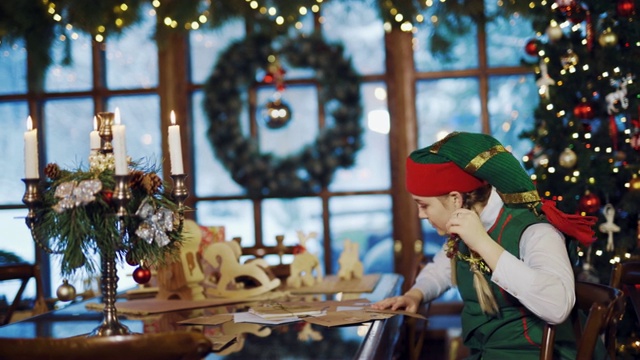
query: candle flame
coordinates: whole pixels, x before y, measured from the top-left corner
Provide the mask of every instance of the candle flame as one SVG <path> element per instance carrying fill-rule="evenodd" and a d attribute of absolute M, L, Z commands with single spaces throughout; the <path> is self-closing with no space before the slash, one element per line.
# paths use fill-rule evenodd
<path fill-rule="evenodd" d="M 33 130 L 33 121 L 31 117 L 32 116 L 28 116 L 27 121 L 27 130 L 29 131 Z"/>
<path fill-rule="evenodd" d="M 94 131 L 97 131 L 98 129 L 98 123 L 97 118 L 95 115 L 93 118 L 93 127 Z"/>
<path fill-rule="evenodd" d="M 176 125 L 176 116 L 174 110 L 171 110 L 170 117 L 171 125 Z"/>
<path fill-rule="evenodd" d="M 120 116 L 120 111 L 118 107 L 117 106 L 115 110 L 114 121 L 116 125 L 120 125 L 121 121 Z"/>

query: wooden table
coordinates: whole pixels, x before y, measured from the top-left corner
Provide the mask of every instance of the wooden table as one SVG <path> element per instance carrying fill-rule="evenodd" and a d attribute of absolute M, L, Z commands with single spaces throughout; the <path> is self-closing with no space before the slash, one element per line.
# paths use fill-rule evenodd
<path fill-rule="evenodd" d="M 351 326 L 333 327 L 312 326 L 317 333 L 322 335 L 322 340 L 298 340 L 298 334 L 303 323 L 297 323 L 274 326 L 256 326 L 218 353 L 211 354 L 207 359 L 241 358 L 260 359 L 287 358 L 306 359 L 387 359 L 391 358 L 398 337 L 402 316 L 395 316 L 388 319 Z M 97 327 L 102 320 L 102 313 L 85 309 L 86 302 L 80 302 L 61 309 L 0 327 L 0 337 L 18 337 L 22 338 L 45 337 L 61 338 L 87 334 Z M 184 326 L 176 322 L 194 317 L 193 310 L 166 313 L 143 317 L 137 317 L 120 314 L 120 321 L 133 332 L 169 331 L 184 330 Z M 361 297 L 374 301 L 397 295 L 401 292 L 402 277 L 395 274 L 383 274 L 372 293 L 357 294 Z M 189 325 L 192 330 L 212 335 L 220 331 L 219 326 Z M 226 312 L 233 311 L 238 307 L 226 306 L 219 309 L 207 307 L 206 312 Z M 252 331 L 257 331 L 259 335 L 254 335 Z M 96 303 L 97 299 L 87 300 Z"/>

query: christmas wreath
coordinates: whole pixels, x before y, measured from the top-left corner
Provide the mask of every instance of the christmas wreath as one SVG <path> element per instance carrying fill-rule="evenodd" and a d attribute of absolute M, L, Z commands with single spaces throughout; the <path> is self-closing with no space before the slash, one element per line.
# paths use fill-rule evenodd
<path fill-rule="evenodd" d="M 316 193 L 329 184 L 337 168 L 353 166 L 357 152 L 362 146 L 360 118 L 362 114 L 360 99 L 360 78 L 352 67 L 350 59 L 343 58 L 343 46 L 327 44 L 319 35 L 303 36 L 284 40 L 278 50 L 273 46 L 274 38 L 264 34 L 255 34 L 233 44 L 224 52 L 204 86 L 204 108 L 210 122 L 208 137 L 212 144 L 216 155 L 237 183 L 245 188 L 250 197 L 262 197 L 271 196 L 288 197 Z M 285 158 L 277 157 L 269 153 L 261 153 L 256 139 L 244 137 L 240 122 L 240 115 L 243 104 L 241 96 L 256 80 L 258 72 L 269 67 L 269 56 L 284 59 L 288 66 L 299 68 L 311 68 L 315 70 L 316 79 L 320 86 L 320 102 L 333 120 L 326 123 L 332 125 L 321 129 L 314 143 L 306 146 L 298 153 Z"/>

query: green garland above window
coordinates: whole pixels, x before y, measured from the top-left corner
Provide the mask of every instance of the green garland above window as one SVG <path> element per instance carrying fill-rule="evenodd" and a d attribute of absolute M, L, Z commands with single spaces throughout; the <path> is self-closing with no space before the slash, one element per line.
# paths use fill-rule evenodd
<path fill-rule="evenodd" d="M 360 123 L 362 108 L 360 101 L 360 78 L 351 65 L 350 59 L 344 58 L 342 46 L 328 44 L 319 35 L 301 36 L 285 40 L 276 51 L 272 37 L 262 34 L 256 34 L 233 44 L 224 52 L 204 86 L 205 99 L 203 104 L 210 123 L 208 134 L 216 155 L 237 183 L 245 188 L 250 197 L 286 197 L 317 193 L 330 182 L 336 169 L 354 165 L 357 151 L 362 147 L 362 129 Z M 243 104 L 241 96 L 255 80 L 259 70 L 268 68 L 270 54 L 286 61 L 288 66 L 296 68 L 311 68 L 315 70 L 316 79 L 320 86 L 320 103 L 333 120 L 327 118 L 329 126 L 322 128 L 314 143 L 306 146 L 298 153 L 285 158 L 276 157 L 272 154 L 260 152 L 256 139 L 244 137 L 240 122 L 240 115 Z"/>

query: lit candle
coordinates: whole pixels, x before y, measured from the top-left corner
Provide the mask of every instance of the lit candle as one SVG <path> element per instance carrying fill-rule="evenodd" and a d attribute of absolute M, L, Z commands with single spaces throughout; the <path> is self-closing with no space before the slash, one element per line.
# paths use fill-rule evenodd
<path fill-rule="evenodd" d="M 128 169 L 126 150 L 125 135 L 125 126 L 120 123 L 120 113 L 118 108 L 116 108 L 114 118 L 114 125 L 112 125 L 113 141 L 112 140 L 113 149 L 113 153 L 115 164 L 115 175 L 128 175 L 129 170 Z"/>
<path fill-rule="evenodd" d="M 93 150 L 99 150 L 101 147 L 101 139 L 99 135 L 98 128 L 97 120 L 96 116 L 94 116 L 93 121 L 93 131 L 90 132 L 90 149 Z"/>
<path fill-rule="evenodd" d="M 180 131 L 180 126 L 176 124 L 176 120 L 175 113 L 172 109 L 170 116 L 171 120 L 171 124 L 168 128 L 168 140 L 170 156 L 171 166 L 171 174 L 176 175 L 180 174 L 184 174 L 182 154 Z"/>
<path fill-rule="evenodd" d="M 27 121 L 27 130 L 24 134 L 24 139 L 25 145 L 24 149 L 25 157 L 25 178 L 30 179 L 35 179 L 39 178 L 39 169 L 38 150 L 37 129 L 33 129 L 33 122 L 31 116 L 28 116 Z"/>

